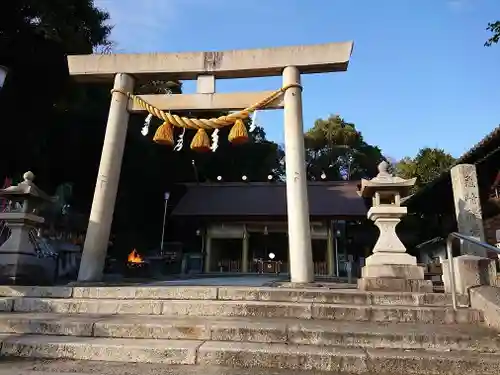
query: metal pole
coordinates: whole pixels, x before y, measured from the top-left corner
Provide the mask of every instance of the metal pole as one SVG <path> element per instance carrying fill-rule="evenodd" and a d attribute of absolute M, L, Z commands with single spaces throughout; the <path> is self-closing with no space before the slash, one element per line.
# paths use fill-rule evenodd
<path fill-rule="evenodd" d="M 457 311 L 457 299 L 456 295 L 455 278 L 455 274 L 453 257 L 452 250 L 453 237 L 450 235 L 447 240 L 447 245 L 446 243 L 447 250 L 447 254 L 449 265 L 449 271 L 450 285 L 452 296 L 452 301 L 453 309 Z"/>
<path fill-rule="evenodd" d="M 340 275 L 339 268 L 338 249 L 338 244 L 339 242 L 335 231 L 335 268 L 335 272 L 337 279 Z"/>
<path fill-rule="evenodd" d="M 350 253 L 350 255 L 348 255 L 348 261 L 346 265 L 346 269 L 348 278 L 348 284 L 352 284 L 352 269 L 353 261 L 353 257 Z"/>
<path fill-rule="evenodd" d="M 161 255 L 163 255 L 164 243 L 165 229 L 166 221 L 167 209 L 168 203 L 168 199 L 165 199 L 164 202 L 164 209 L 163 222 L 162 229 L 161 242 L 160 249 Z"/>

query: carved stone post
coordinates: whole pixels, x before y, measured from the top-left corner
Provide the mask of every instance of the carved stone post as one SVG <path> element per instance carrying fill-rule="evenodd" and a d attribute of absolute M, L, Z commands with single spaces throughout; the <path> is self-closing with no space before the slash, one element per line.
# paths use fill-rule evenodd
<path fill-rule="evenodd" d="M 476 166 L 471 164 L 460 164 L 453 167 L 450 172 L 452 184 L 456 218 L 459 233 L 473 237 L 481 241 L 485 241 L 480 198 L 476 170 Z M 470 288 L 482 285 L 497 285 L 497 277 L 495 260 L 487 258 L 487 253 L 485 249 L 479 246 L 464 241 L 461 245 L 461 255 L 454 258 L 454 267 L 456 274 L 455 284 L 456 292 L 460 294 L 467 294 Z M 451 288 L 448 259 L 443 262 L 443 281 L 446 292 L 451 292 Z"/>
<path fill-rule="evenodd" d="M 453 167 L 450 172 L 452 184 L 454 202 L 458 231 L 459 233 L 474 237 L 478 240 L 485 242 L 485 238 L 478 184 L 475 165 L 467 164 L 460 164 Z M 464 254 L 486 257 L 487 253 L 484 248 L 466 243 L 462 243 L 461 253 Z"/>
<path fill-rule="evenodd" d="M 368 212 L 368 219 L 373 220 L 381 232 L 373 250 L 373 254 L 366 258 L 365 265 L 362 269 L 362 278 L 358 282 L 358 286 L 361 290 L 374 291 L 380 290 L 391 291 L 409 291 L 432 292 L 432 282 L 424 280 L 424 268 L 417 265 L 416 257 L 409 255 L 396 232 L 396 228 L 402 217 L 407 214 L 407 208 L 400 206 L 401 196 L 408 194 L 409 188 L 414 185 L 416 179 L 407 180 L 393 176 L 387 172 L 388 163 L 384 161 L 379 166 L 379 174 L 371 180 L 362 179 L 361 195 L 366 198 L 372 198 L 373 205 Z"/>

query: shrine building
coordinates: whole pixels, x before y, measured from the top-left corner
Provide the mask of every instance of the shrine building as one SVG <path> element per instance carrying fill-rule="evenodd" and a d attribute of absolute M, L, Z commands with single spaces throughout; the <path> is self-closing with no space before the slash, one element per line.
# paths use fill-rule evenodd
<path fill-rule="evenodd" d="M 179 228 L 196 233 L 195 241 L 184 240 L 186 250 L 192 253 L 200 253 L 203 264 L 202 268 L 205 273 L 217 272 L 246 273 L 259 272 L 258 266 L 259 260 L 269 260 L 269 254 L 274 254 L 274 260 L 281 263 L 281 272 L 287 273 L 289 260 L 286 191 L 286 183 L 278 182 L 254 183 L 250 182 L 232 183 L 218 183 L 185 184 L 185 192 L 173 210 L 171 218 Z M 367 219 L 367 206 L 363 198 L 358 195 L 358 181 L 341 181 L 339 182 L 308 182 L 308 190 L 314 270 L 316 275 L 345 276 L 345 264 L 350 254 L 357 264 L 361 264 L 376 240 L 377 231 Z"/>

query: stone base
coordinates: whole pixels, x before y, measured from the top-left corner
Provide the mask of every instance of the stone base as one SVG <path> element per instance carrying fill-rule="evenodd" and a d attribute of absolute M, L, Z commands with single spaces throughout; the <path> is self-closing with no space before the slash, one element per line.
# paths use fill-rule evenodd
<path fill-rule="evenodd" d="M 366 258 L 365 262 L 366 266 L 385 265 L 397 266 L 401 265 L 408 266 L 413 266 L 417 265 L 417 261 L 416 257 L 409 254 L 405 252 L 396 252 L 382 251 L 378 251 Z"/>
<path fill-rule="evenodd" d="M 362 268 L 362 279 L 358 280 L 358 289 L 365 291 L 382 291 L 405 292 L 432 292 L 433 288 L 432 281 L 428 280 L 424 280 L 424 271 L 423 267 L 415 265 L 400 264 L 400 265 L 387 264 L 385 265 L 368 265 Z"/>
<path fill-rule="evenodd" d="M 399 292 L 408 292 L 433 293 L 433 285 L 431 280 L 424 280 L 396 278 L 363 278 L 358 280 L 358 289 L 362 291 Z"/>
<path fill-rule="evenodd" d="M 55 278 L 55 269 L 56 263 L 54 259 L 48 258 L 39 258 L 35 255 L 18 253 L 0 253 L 0 284 L 11 285 L 53 285 Z"/>
<path fill-rule="evenodd" d="M 469 289 L 473 287 L 485 285 L 493 286 L 497 286 L 497 276 L 495 260 L 473 255 L 462 255 L 454 258 L 455 282 L 455 288 L 457 293 L 462 294 L 468 294 Z M 449 271 L 449 261 L 447 260 L 442 263 L 444 288 L 446 293 L 451 293 L 451 287 Z"/>
<path fill-rule="evenodd" d="M 424 278 L 424 268 L 420 266 L 414 265 L 391 265 L 386 264 L 384 265 L 367 265 L 362 268 L 362 278 L 395 278 L 400 279 L 423 280 Z"/>

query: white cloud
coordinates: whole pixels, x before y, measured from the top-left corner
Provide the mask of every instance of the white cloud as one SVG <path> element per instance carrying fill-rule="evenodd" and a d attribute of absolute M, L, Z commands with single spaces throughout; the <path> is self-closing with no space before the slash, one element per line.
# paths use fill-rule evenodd
<path fill-rule="evenodd" d="M 154 52 L 175 28 L 178 10 L 182 0 L 95 0 L 94 2 L 97 7 L 102 8 L 110 13 L 110 24 L 114 26 L 110 37 L 117 44 L 116 48 L 116 52 Z"/>
<path fill-rule="evenodd" d="M 217 8 L 224 10 L 227 5 L 227 0 L 104 0 L 94 0 L 95 5 L 106 10 L 110 13 L 110 24 L 114 26 L 111 38 L 117 45 L 114 52 L 163 52 L 168 45 L 168 41 L 173 39 L 180 28 L 185 28 L 186 24 L 190 19 L 191 12 L 203 12 L 208 8 L 212 9 Z"/>
<path fill-rule="evenodd" d="M 470 0 L 447 0 L 447 4 L 448 6 L 451 10 L 459 12 L 467 10 L 471 8 L 472 6 L 472 1 Z"/>

